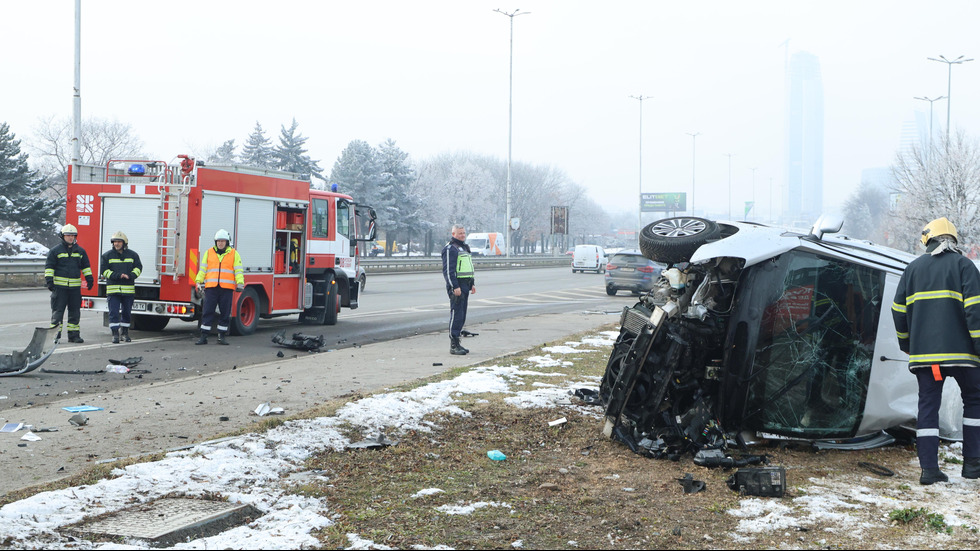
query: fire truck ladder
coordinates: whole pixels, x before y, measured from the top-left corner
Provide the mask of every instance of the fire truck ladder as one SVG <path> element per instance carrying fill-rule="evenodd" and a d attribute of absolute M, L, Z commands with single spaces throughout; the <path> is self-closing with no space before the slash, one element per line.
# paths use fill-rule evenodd
<path fill-rule="evenodd" d="M 161 276 L 168 275 L 176 279 L 185 274 L 185 263 L 182 256 L 186 243 L 186 218 L 182 215 L 187 209 L 187 200 L 189 191 L 192 186 L 192 176 L 182 176 L 175 166 L 166 183 L 160 186 L 160 203 L 158 207 L 158 221 L 157 266 L 158 272 Z"/>

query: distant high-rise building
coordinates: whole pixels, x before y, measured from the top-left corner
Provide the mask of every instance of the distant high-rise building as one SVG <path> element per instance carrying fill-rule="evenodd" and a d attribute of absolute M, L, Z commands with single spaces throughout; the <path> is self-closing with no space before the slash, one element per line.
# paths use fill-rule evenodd
<path fill-rule="evenodd" d="M 823 167 L 824 111 L 823 88 L 819 62 L 815 55 L 805 52 L 798 52 L 793 55 L 789 62 L 787 78 L 786 149 L 787 190 L 784 201 L 784 213 L 792 221 L 812 221 L 823 212 Z"/>

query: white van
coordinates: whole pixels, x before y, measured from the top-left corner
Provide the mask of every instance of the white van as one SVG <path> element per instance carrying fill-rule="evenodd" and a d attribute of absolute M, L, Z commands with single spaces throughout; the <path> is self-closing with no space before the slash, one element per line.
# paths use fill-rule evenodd
<path fill-rule="evenodd" d="M 574 250 L 573 255 L 572 272 L 594 271 L 596 273 L 604 273 L 607 260 L 603 247 L 595 245 L 577 245 Z"/>
<path fill-rule="evenodd" d="M 505 235 L 501 232 L 492 232 L 488 233 L 474 233 L 468 234 L 465 242 L 470 247 L 472 256 L 500 256 L 506 254 Z"/>

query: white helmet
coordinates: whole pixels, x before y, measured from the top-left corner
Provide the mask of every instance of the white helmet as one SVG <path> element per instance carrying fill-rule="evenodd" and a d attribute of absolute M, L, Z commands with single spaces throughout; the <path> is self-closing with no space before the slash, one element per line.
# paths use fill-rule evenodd
<path fill-rule="evenodd" d="M 229 232 L 223 229 L 221 229 L 216 232 L 214 239 L 215 241 L 220 240 L 225 240 L 229 242 L 231 241 Z"/>

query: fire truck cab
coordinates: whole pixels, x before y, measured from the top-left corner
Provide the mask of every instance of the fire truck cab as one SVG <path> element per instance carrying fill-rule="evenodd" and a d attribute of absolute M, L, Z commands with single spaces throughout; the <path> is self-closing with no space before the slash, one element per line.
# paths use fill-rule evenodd
<path fill-rule="evenodd" d="M 359 242 L 375 239 L 375 213 L 370 207 L 357 205 L 350 195 L 310 188 L 310 176 L 237 165 L 206 165 L 182 154 L 175 163 L 145 160 L 110 160 L 105 166 L 73 165 L 69 168 L 66 221 L 78 227 L 78 240 L 90 253 L 93 272 L 101 275 L 100 254 L 111 247 L 109 239 L 114 232 L 123 231 L 129 239 L 129 248 L 139 254 L 144 268 L 137 279 L 132 321 L 136 330 L 162 330 L 173 317 L 185 321 L 200 321 L 203 298 L 195 289 L 195 280 L 201 261 L 219 228 L 230 232 L 233 247 L 241 254 L 246 288 L 234 294 L 231 333 L 245 336 L 255 331 L 258 319 L 296 314 L 303 323 L 335 325 L 341 307 L 357 308 L 359 287 L 356 281 Z M 104 279 L 94 288 L 83 287 L 83 309 L 108 312 Z"/>

